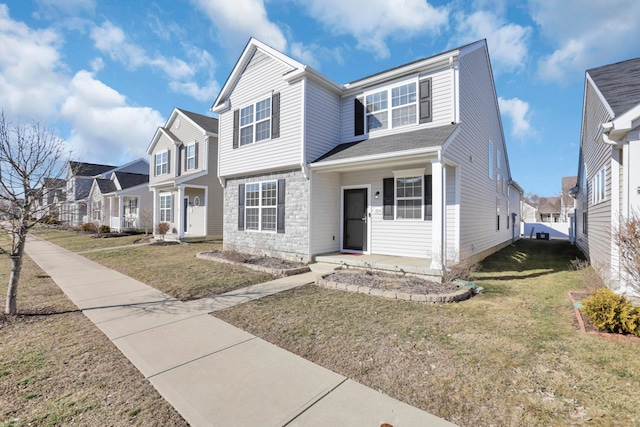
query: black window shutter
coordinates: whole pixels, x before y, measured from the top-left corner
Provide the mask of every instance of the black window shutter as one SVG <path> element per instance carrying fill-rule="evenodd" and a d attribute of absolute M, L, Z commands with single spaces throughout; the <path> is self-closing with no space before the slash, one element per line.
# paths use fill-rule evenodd
<path fill-rule="evenodd" d="M 271 126 L 271 138 L 278 138 L 280 135 L 280 94 L 279 92 L 272 95 Z"/>
<path fill-rule="evenodd" d="M 285 179 L 279 179 L 277 185 L 277 233 L 285 233 Z"/>
<path fill-rule="evenodd" d="M 152 157 L 154 158 L 153 163 L 153 175 L 154 177 L 157 176 L 157 168 L 156 170 L 157 164 L 157 154 L 156 154 Z"/>
<path fill-rule="evenodd" d="M 198 168 L 199 152 L 199 144 L 197 141 L 194 148 L 195 152 L 194 168 L 196 169 Z"/>
<path fill-rule="evenodd" d="M 420 109 L 420 123 L 427 123 L 432 121 L 432 105 L 431 88 L 432 79 L 420 80 Z"/>
<path fill-rule="evenodd" d="M 432 175 L 424 175 L 424 187 L 425 209 L 425 215 L 424 220 L 432 220 L 433 197 L 432 180 Z"/>
<path fill-rule="evenodd" d="M 170 169 L 171 163 L 171 150 L 168 150 L 167 153 L 167 174 L 170 174 L 171 172 L 171 167 Z"/>
<path fill-rule="evenodd" d="M 383 220 L 394 220 L 394 178 L 384 178 L 383 181 Z"/>
<path fill-rule="evenodd" d="M 244 216 L 245 202 L 245 184 L 239 184 L 238 191 L 238 230 L 243 232 L 244 228 L 244 220 L 245 214 Z"/>
<path fill-rule="evenodd" d="M 364 134 L 364 116 L 365 110 L 364 106 L 360 100 L 356 98 L 354 101 L 354 135 L 356 136 Z"/>
<path fill-rule="evenodd" d="M 186 168 L 182 166 L 182 161 L 184 146 L 179 146 L 176 151 L 176 155 L 177 159 L 176 164 L 177 162 L 176 169 L 176 176 L 180 176 L 182 170 L 186 170 Z"/>
<path fill-rule="evenodd" d="M 239 147 L 239 110 L 235 110 L 233 114 L 233 149 L 235 149 Z"/>

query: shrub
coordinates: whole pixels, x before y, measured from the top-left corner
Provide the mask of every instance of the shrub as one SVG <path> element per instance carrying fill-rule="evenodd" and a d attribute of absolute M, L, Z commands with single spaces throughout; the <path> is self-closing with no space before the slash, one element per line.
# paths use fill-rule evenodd
<path fill-rule="evenodd" d="M 94 233 L 98 233 L 98 229 L 96 225 L 92 223 L 86 223 L 81 226 L 82 231 Z"/>
<path fill-rule="evenodd" d="M 156 232 L 160 235 L 162 236 L 162 239 L 163 241 L 166 234 L 169 230 L 170 228 L 170 224 L 166 222 L 161 222 L 157 224 L 156 228 Z"/>
<path fill-rule="evenodd" d="M 110 226 L 106 225 L 101 225 L 100 228 L 100 232 L 101 234 L 106 233 L 111 233 Z"/>
<path fill-rule="evenodd" d="M 625 296 L 616 294 L 608 288 L 602 288 L 595 291 L 588 299 L 583 302 L 583 312 L 592 324 L 600 330 L 604 330 L 615 333 L 640 335 L 640 311 L 630 303 L 630 302 Z"/>

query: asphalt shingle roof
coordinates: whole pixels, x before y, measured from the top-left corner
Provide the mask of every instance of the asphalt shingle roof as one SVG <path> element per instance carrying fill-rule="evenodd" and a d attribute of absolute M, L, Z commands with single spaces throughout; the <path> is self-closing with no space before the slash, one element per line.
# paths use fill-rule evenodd
<path fill-rule="evenodd" d="M 218 119 L 211 117 L 192 112 L 178 108 L 177 109 L 207 131 L 213 133 L 218 133 Z"/>
<path fill-rule="evenodd" d="M 446 141 L 457 128 L 460 124 L 454 124 L 408 132 L 401 133 L 359 141 L 341 144 L 317 159 L 314 163 L 362 157 L 366 156 L 411 150 L 420 148 L 440 146 Z"/>
<path fill-rule="evenodd" d="M 149 182 L 149 174 L 142 174 L 119 172 L 114 172 L 115 175 L 119 182 L 122 189 L 124 189 L 147 183 Z"/>
<path fill-rule="evenodd" d="M 101 193 L 104 194 L 111 193 L 117 191 L 117 189 L 114 182 L 109 179 L 96 179 L 96 182 L 99 188 Z"/>
<path fill-rule="evenodd" d="M 594 68 L 587 71 L 617 117 L 640 103 L 640 58 L 636 58 L 629 60 Z"/>
<path fill-rule="evenodd" d="M 81 162 L 77 162 L 71 161 L 70 164 L 74 176 L 87 176 L 92 177 L 103 173 L 116 168 L 118 166 L 109 165 L 97 164 Z"/>

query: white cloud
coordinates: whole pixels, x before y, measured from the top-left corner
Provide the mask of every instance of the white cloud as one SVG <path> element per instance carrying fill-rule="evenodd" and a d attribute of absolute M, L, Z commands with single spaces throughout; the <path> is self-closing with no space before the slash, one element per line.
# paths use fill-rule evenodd
<path fill-rule="evenodd" d="M 456 14 L 457 28 L 457 35 L 454 39 L 460 45 L 482 39 L 487 39 L 493 68 L 496 73 L 517 71 L 524 68 L 528 54 L 528 49 L 527 45 L 531 34 L 531 28 L 507 22 L 493 13 L 481 10 L 468 15 L 462 13 Z"/>
<path fill-rule="evenodd" d="M 36 0 L 40 8 L 49 14 L 54 11 L 60 11 L 70 15 L 76 14 L 82 11 L 95 11 L 96 0 Z"/>
<path fill-rule="evenodd" d="M 290 52 L 291 56 L 297 59 L 303 63 L 309 65 L 317 70 L 321 70 L 322 63 L 331 61 L 339 64 L 343 64 L 342 50 L 338 47 L 334 48 L 327 48 L 314 43 L 307 45 L 302 43 L 294 42 L 291 46 Z"/>
<path fill-rule="evenodd" d="M 150 56 L 145 50 L 128 40 L 126 35 L 122 29 L 107 21 L 103 25 L 93 28 L 91 35 L 96 47 L 101 51 L 108 54 L 110 58 L 122 64 L 129 69 L 134 70 L 147 65 L 161 72 L 169 82 L 169 86 L 174 92 L 187 95 L 201 101 L 213 99 L 219 86 L 214 77 L 216 63 L 212 56 L 206 51 L 185 45 L 190 62 L 174 57 L 168 57 L 160 55 Z M 204 74 L 207 82 L 201 87 L 195 79 Z"/>
<path fill-rule="evenodd" d="M 377 58 L 387 58 L 390 53 L 386 43 L 389 38 L 405 38 L 420 34 L 436 34 L 448 24 L 448 10 L 443 7 L 435 7 L 423 0 L 398 0 L 393 2 L 386 0 L 313 0 L 309 2 L 299 2 L 311 17 L 321 22 L 331 30 L 339 34 L 348 34 L 354 37 L 358 43 L 358 48 L 374 53 Z"/>
<path fill-rule="evenodd" d="M 511 133 L 513 136 L 521 138 L 531 133 L 531 128 L 528 117 L 529 113 L 529 104 L 526 102 L 518 98 L 504 99 L 499 96 L 498 100 L 501 113 L 509 119 L 511 124 Z"/>
<path fill-rule="evenodd" d="M 17 118 L 28 119 L 43 119 L 53 116 L 57 108 L 66 95 L 65 83 L 67 79 L 63 72 L 65 68 L 58 51 L 62 43 L 61 36 L 51 29 L 33 30 L 23 23 L 11 19 L 7 5 L 0 4 L 0 96 L 1 108 L 9 115 Z"/>
<path fill-rule="evenodd" d="M 204 11 L 219 31 L 219 43 L 235 51 L 243 47 L 248 41 L 250 37 L 254 37 L 263 42 L 282 52 L 287 52 L 287 41 L 281 29 L 274 23 L 269 20 L 263 0 L 191 0 L 197 7 Z"/>
<path fill-rule="evenodd" d="M 541 59 L 538 65 L 538 71 L 541 78 L 550 81 L 575 81 L 583 79 L 585 70 L 594 67 L 638 56 L 637 42 L 640 38 L 640 26 L 632 17 L 640 16 L 640 3 L 636 0 L 610 0 L 605 2 L 598 0 L 565 0 L 561 2 L 538 0 L 530 0 L 531 14 L 535 22 L 539 25 L 542 36 L 549 40 L 555 50 L 550 54 Z"/>
<path fill-rule="evenodd" d="M 60 111 L 61 118 L 71 123 L 73 129 L 67 141 L 77 156 L 86 161 L 109 163 L 118 163 L 127 162 L 140 157 L 146 157 L 146 147 L 158 127 L 164 123 L 163 117 L 154 109 L 146 107 L 132 107 L 127 104 L 126 97 L 98 80 L 89 71 L 79 71 L 69 82 L 70 93 Z"/>

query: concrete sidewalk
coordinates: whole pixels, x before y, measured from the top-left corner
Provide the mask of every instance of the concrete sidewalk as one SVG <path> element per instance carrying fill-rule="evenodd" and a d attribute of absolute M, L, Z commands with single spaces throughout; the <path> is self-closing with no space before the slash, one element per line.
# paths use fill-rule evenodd
<path fill-rule="evenodd" d="M 192 426 L 379 426 L 385 423 L 395 426 L 455 426 L 449 422 L 401 402 L 306 360 L 213 317 L 207 313 L 312 282 L 318 273 L 308 273 L 253 286 L 223 295 L 186 303 L 181 302 L 140 282 L 45 241 L 29 237 L 26 248 L 27 254 L 56 282 L 65 293 L 110 339 Z"/>

